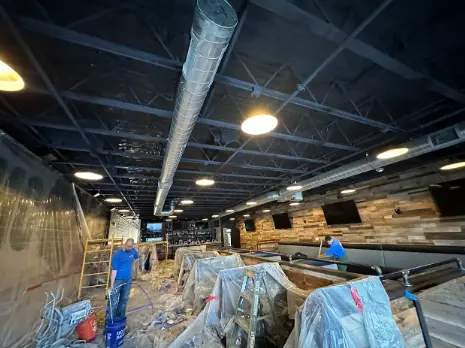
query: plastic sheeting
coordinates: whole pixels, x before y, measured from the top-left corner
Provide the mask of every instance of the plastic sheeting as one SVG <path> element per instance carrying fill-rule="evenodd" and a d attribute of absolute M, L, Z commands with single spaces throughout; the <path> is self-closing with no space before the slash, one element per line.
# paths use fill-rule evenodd
<path fill-rule="evenodd" d="M 239 255 L 235 254 L 235 255 L 201 259 L 196 260 L 188 278 L 183 294 L 184 308 L 193 308 L 193 313 L 197 315 L 203 308 L 206 300 L 210 295 L 213 289 L 219 272 L 222 270 L 245 266 Z"/>
<path fill-rule="evenodd" d="M 17 347 L 34 338 L 34 331 L 40 320 L 40 310 L 45 299 L 44 290 L 56 291 L 58 285 L 63 285 L 65 289 L 64 305 L 69 304 L 76 299 L 79 275 L 83 252 L 82 237 L 87 235 L 87 228 L 83 213 L 79 213 L 80 204 L 71 183 L 63 179 L 59 173 L 53 171 L 38 158 L 0 131 L 0 293 L 0 347 Z"/>
<path fill-rule="evenodd" d="M 405 344 L 401 334 L 392 317 L 389 298 L 380 280 L 376 277 L 370 277 L 362 280 L 318 289 L 312 292 L 296 315 L 295 326 L 291 335 L 286 343 L 285 348 L 309 348 L 332 347 L 357 348 L 404 348 Z"/>
<path fill-rule="evenodd" d="M 196 245 L 198 246 L 184 247 L 179 247 L 176 251 L 174 261 L 175 259 L 174 270 L 174 277 L 178 277 L 182 262 L 184 261 L 184 256 L 191 253 L 198 252 L 206 252 L 206 246 L 204 245 Z"/>
<path fill-rule="evenodd" d="M 287 306 L 288 296 L 293 296 L 293 291 L 296 287 L 286 276 L 280 266 L 275 263 L 265 263 L 256 265 L 220 271 L 211 294 L 211 299 L 196 319 L 170 346 L 170 348 L 201 347 L 222 347 L 220 339 L 226 336 L 227 342 L 231 339 L 233 324 L 233 319 L 235 315 L 244 275 L 246 270 L 251 270 L 255 272 L 266 271 L 263 282 L 266 287 L 270 303 L 275 312 L 266 322 L 267 331 L 274 334 L 274 339 L 279 341 L 288 337 L 290 330 L 288 323 L 288 310 Z M 271 307 L 266 305 L 266 301 L 262 301 L 261 315 L 271 315 Z M 244 307 L 245 312 L 249 310 Z"/>

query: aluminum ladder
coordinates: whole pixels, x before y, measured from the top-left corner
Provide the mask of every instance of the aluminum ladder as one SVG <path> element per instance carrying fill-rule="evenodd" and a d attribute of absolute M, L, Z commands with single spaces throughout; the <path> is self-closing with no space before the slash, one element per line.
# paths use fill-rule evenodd
<path fill-rule="evenodd" d="M 86 240 L 79 283 L 78 294 L 78 299 L 81 301 L 82 289 L 92 288 L 96 288 L 105 286 L 105 292 L 107 292 L 109 287 L 110 278 L 111 272 L 111 263 L 114 247 L 122 247 L 123 239 L 100 239 L 90 240 Z M 98 276 L 101 275 L 106 275 L 106 282 L 102 284 L 83 286 L 83 281 L 85 277 L 94 276 Z M 109 254 L 108 258 L 100 259 L 96 261 L 91 261 L 86 257 L 90 254 L 101 254 L 106 252 L 110 253 Z M 86 273 L 87 265 L 91 264 L 98 265 L 98 271 L 91 273 Z M 96 246 L 100 245 L 103 247 L 96 249 L 92 249 L 91 245 L 92 246 Z M 100 271 L 101 266 L 103 266 L 106 265 L 106 271 Z"/>
<path fill-rule="evenodd" d="M 247 348 L 253 348 L 255 345 L 258 325 L 262 323 L 266 318 L 272 317 L 275 323 L 277 323 L 275 311 L 271 302 L 264 282 L 265 270 L 256 272 L 252 270 L 246 270 L 244 275 L 239 298 L 235 315 L 233 319 L 233 325 L 231 343 L 233 347 L 243 347 L 242 337 L 239 331 L 243 330 L 247 335 Z M 271 311 L 271 315 L 264 315 L 260 316 L 261 308 L 263 304 L 267 304 Z M 263 325 L 264 338 L 274 346 L 277 346 L 276 342 L 267 334 L 265 325 Z M 244 306 L 247 302 L 251 305 L 249 314 L 244 312 Z M 251 281 L 253 291 L 251 292 L 248 285 Z"/>

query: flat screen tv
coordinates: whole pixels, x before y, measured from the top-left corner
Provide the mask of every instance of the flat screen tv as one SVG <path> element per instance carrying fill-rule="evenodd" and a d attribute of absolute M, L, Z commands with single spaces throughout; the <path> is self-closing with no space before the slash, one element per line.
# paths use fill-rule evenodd
<path fill-rule="evenodd" d="M 292 228 L 291 220 L 290 219 L 288 213 L 281 213 L 283 214 L 278 214 L 272 215 L 272 216 L 274 223 L 275 229 L 288 229 Z"/>
<path fill-rule="evenodd" d="M 443 217 L 449 217 L 454 216 L 465 215 L 465 179 L 456 180 L 442 183 L 440 184 L 430 185 L 429 188 L 439 213 Z"/>
<path fill-rule="evenodd" d="M 244 223 L 246 232 L 252 232 L 256 231 L 255 224 L 253 219 L 247 219 L 249 220 L 245 220 Z"/>
<path fill-rule="evenodd" d="M 150 233 L 161 233 L 163 229 L 162 228 L 162 223 L 147 223 L 147 232 Z"/>
<path fill-rule="evenodd" d="M 361 219 L 356 205 L 354 201 L 350 200 L 351 201 L 346 201 L 329 204 L 323 205 L 322 207 L 325 217 L 328 226 L 329 225 L 352 224 L 361 223 Z"/>

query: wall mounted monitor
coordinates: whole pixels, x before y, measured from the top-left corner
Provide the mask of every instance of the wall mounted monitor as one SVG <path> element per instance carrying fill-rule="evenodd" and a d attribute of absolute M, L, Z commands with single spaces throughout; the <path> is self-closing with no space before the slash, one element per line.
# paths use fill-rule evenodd
<path fill-rule="evenodd" d="M 253 219 L 249 219 L 244 221 L 245 229 L 248 232 L 252 232 L 256 231 L 256 229 L 255 224 Z"/>
<path fill-rule="evenodd" d="M 288 214 L 289 213 L 281 213 L 283 214 L 278 214 L 272 215 L 272 216 L 274 223 L 275 229 L 288 229 L 292 228 L 292 225 L 291 220 Z"/>
<path fill-rule="evenodd" d="M 346 201 L 323 205 L 322 207 L 325 217 L 327 225 L 353 224 L 361 223 L 361 219 L 355 202 L 352 200 Z"/>
<path fill-rule="evenodd" d="M 162 223 L 147 223 L 147 232 L 150 233 L 161 233 L 163 229 L 162 227 Z"/>
<path fill-rule="evenodd" d="M 429 187 L 431 193 L 434 201 L 441 217 L 447 217 L 465 215 L 465 179 L 461 179 L 442 183 L 431 185 Z"/>

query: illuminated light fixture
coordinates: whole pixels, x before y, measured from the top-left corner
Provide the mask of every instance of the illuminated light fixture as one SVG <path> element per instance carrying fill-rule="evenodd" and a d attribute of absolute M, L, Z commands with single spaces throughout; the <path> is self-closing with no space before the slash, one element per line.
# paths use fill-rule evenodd
<path fill-rule="evenodd" d="M 216 214 L 215 214 L 210 217 L 214 218 L 218 218 L 220 216 Z"/>
<path fill-rule="evenodd" d="M 167 216 L 171 219 L 174 219 L 178 217 L 174 215 L 170 215 L 172 216 Z"/>
<path fill-rule="evenodd" d="M 202 221 L 208 221 L 208 218 L 203 218 Z"/>
<path fill-rule="evenodd" d="M 102 194 L 98 192 L 99 193 L 94 194 L 93 197 L 97 198 L 98 197 Z"/>
<path fill-rule="evenodd" d="M 378 168 L 377 167 L 376 172 L 381 173 L 384 171 L 384 168 L 380 167 L 382 168 Z"/>
<path fill-rule="evenodd" d="M 356 192 L 356 189 L 346 189 L 344 190 L 343 190 L 339 193 L 344 194 L 350 194 Z"/>
<path fill-rule="evenodd" d="M 10 92 L 22 90 L 24 88 L 25 84 L 23 80 L 19 74 L 12 68 L 2 61 L 0 59 L 0 91 L 8 91 Z"/>
<path fill-rule="evenodd" d="M 231 218 L 228 220 L 232 221 L 235 221 L 235 218 Z"/>
<path fill-rule="evenodd" d="M 194 203 L 193 200 L 181 200 L 180 204 L 185 205 L 189 205 Z"/>
<path fill-rule="evenodd" d="M 302 189 L 302 186 L 301 185 L 293 184 L 295 185 L 291 185 L 286 188 L 289 191 L 298 191 Z"/>
<path fill-rule="evenodd" d="M 111 203 L 118 203 L 122 202 L 122 199 L 120 198 L 109 198 L 105 199 L 106 202 Z"/>
<path fill-rule="evenodd" d="M 270 212 L 270 209 L 266 209 L 262 210 L 263 213 L 267 213 Z"/>
<path fill-rule="evenodd" d="M 181 213 L 184 211 L 181 209 L 177 209 L 173 211 L 176 213 Z"/>
<path fill-rule="evenodd" d="M 403 148 L 397 148 L 391 149 L 381 153 L 376 156 L 379 159 L 389 159 L 401 156 L 405 154 L 409 151 L 409 149 L 405 147 L 401 147 Z"/>
<path fill-rule="evenodd" d="M 173 220 L 169 219 L 165 219 L 166 222 L 171 222 Z"/>
<path fill-rule="evenodd" d="M 290 203 L 290 206 L 297 206 L 301 203 L 297 202 L 294 202 Z"/>
<path fill-rule="evenodd" d="M 128 213 L 131 211 L 128 209 L 122 209 L 118 211 L 121 213 Z"/>
<path fill-rule="evenodd" d="M 465 162 L 458 162 L 450 164 L 449 164 L 442 167 L 441 166 L 440 170 L 448 171 L 446 170 L 453 170 L 465 167 Z"/>
<path fill-rule="evenodd" d="M 201 186 L 210 186 L 214 184 L 215 182 L 214 180 L 206 178 L 201 178 L 203 179 L 196 180 L 196 185 Z"/>
<path fill-rule="evenodd" d="M 93 172 L 77 172 L 73 174 L 75 175 L 74 176 L 80 179 L 93 181 L 100 180 L 103 178 L 103 175 Z"/>
<path fill-rule="evenodd" d="M 247 204 L 245 205 L 255 205 L 258 203 L 254 201 L 249 201 L 245 203 Z"/>
<path fill-rule="evenodd" d="M 236 211 L 232 209 L 227 209 L 226 212 L 229 213 L 233 213 Z"/>
<path fill-rule="evenodd" d="M 241 126 L 242 131 L 248 134 L 253 135 L 258 135 L 267 133 L 271 131 L 276 128 L 278 122 L 277 118 L 271 115 L 264 114 L 261 114 L 250 117 L 243 122 Z"/>
<path fill-rule="evenodd" d="M 250 215 L 248 214 L 244 214 L 243 217 L 250 217 Z"/>

